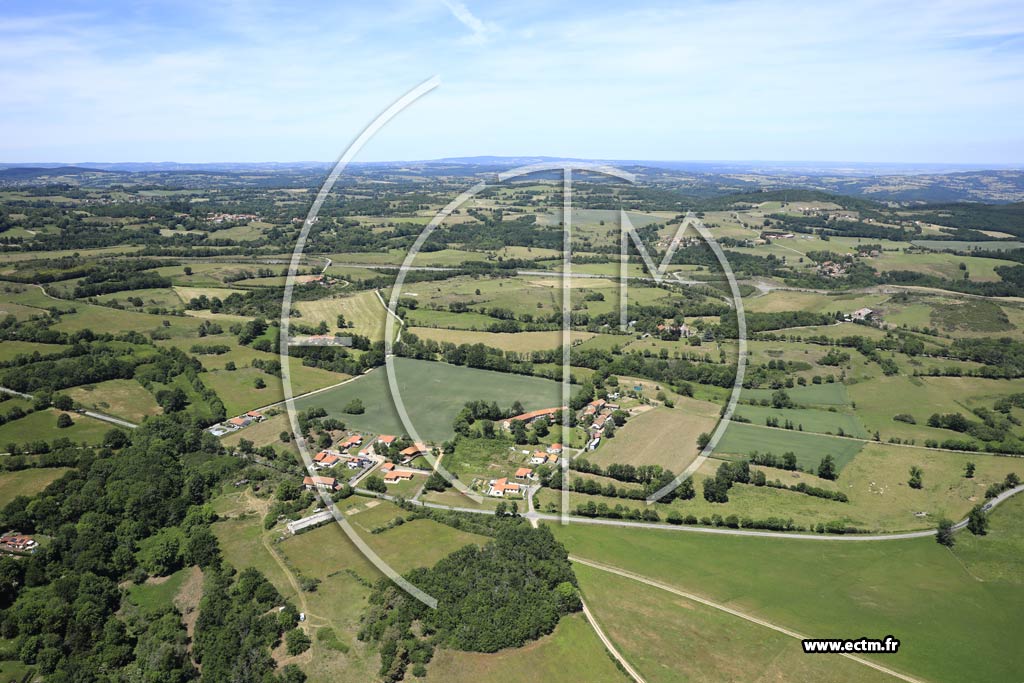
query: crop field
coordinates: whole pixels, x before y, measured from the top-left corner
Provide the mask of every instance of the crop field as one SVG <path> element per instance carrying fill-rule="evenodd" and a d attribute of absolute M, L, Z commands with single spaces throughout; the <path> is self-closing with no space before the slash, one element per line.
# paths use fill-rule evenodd
<path fill-rule="evenodd" d="M 134 380 L 114 379 L 92 385 L 82 385 L 63 391 L 76 402 L 90 409 L 138 423 L 147 416 L 161 414 L 162 410 L 151 393 Z"/>
<path fill-rule="evenodd" d="M 200 321 L 190 317 L 152 315 L 88 304 L 79 301 L 74 304 L 76 312 L 62 316 L 60 322 L 54 325 L 54 329 L 70 332 L 86 329 L 99 330 L 115 334 L 126 332 L 135 331 L 145 334 L 151 331 L 162 331 L 175 336 L 196 336 Z"/>
<path fill-rule="evenodd" d="M 449 365 L 443 363 L 396 358 L 394 362 L 396 379 L 402 393 L 402 399 L 413 425 L 423 438 L 437 443 L 451 437 L 453 420 L 468 400 L 497 401 L 499 406 L 508 407 L 517 399 L 529 410 L 561 405 L 561 384 L 550 380 Z M 314 406 L 325 408 L 331 415 L 339 418 L 351 428 L 367 430 L 374 433 L 404 434 L 406 430 L 395 408 L 384 367 L 378 368 L 352 382 L 295 402 L 297 409 L 304 410 Z M 365 405 L 365 413 L 358 415 L 345 414 L 342 409 L 350 401 L 358 397 Z"/>
<path fill-rule="evenodd" d="M 5 506 L 12 500 L 19 496 L 31 496 L 46 488 L 49 484 L 63 476 L 70 468 L 56 467 L 58 468 L 31 468 L 22 470 L 0 473 L 0 507 Z"/>
<path fill-rule="evenodd" d="M 618 670 L 582 613 L 563 617 L 553 633 L 523 647 L 486 654 L 439 649 L 428 666 L 425 681 L 441 683 L 474 683 L 487 680 L 499 680 L 503 683 L 535 683 L 539 681 L 571 680 L 592 683 L 623 683 L 627 678 Z"/>
<path fill-rule="evenodd" d="M 679 683 L 691 681 L 778 681 L 813 683 L 828 681 L 835 683 L 883 683 L 892 679 L 887 675 L 842 657 L 807 657 L 797 641 L 780 633 L 661 589 L 618 575 L 577 563 L 574 567 L 585 600 L 605 632 L 625 658 L 651 683 Z"/>
<path fill-rule="evenodd" d="M 887 296 L 875 294 L 824 294 L 809 292 L 793 291 L 778 289 L 763 295 L 749 297 L 744 302 L 744 309 L 749 312 L 774 312 L 798 310 L 819 313 L 829 313 L 840 311 L 848 313 L 863 307 L 875 308 Z"/>
<path fill-rule="evenodd" d="M 832 455 L 839 470 L 863 448 L 863 443 L 853 439 L 847 439 L 783 429 L 773 429 L 735 422 L 731 422 L 715 450 L 716 453 L 726 454 L 749 455 L 755 452 L 764 453 L 769 452 L 779 456 L 787 452 L 793 452 L 799 465 L 805 468 L 816 467 L 826 454 Z"/>
<path fill-rule="evenodd" d="M 698 455 L 697 438 L 702 432 L 711 432 L 717 422 L 718 406 L 708 402 L 681 399 L 675 408 L 658 407 L 630 418 L 625 426 L 617 430 L 614 439 L 605 439 L 597 450 L 586 457 L 602 465 L 613 463 L 640 465 L 660 465 L 677 473 L 681 472 Z"/>
<path fill-rule="evenodd" d="M 1024 589 L 1019 585 L 980 582 L 971 577 L 949 551 L 928 538 L 874 543 L 766 539 L 650 530 L 598 528 L 581 524 L 550 525 L 572 554 L 629 570 L 710 599 L 812 637 L 841 637 L 866 634 L 873 638 L 893 634 L 902 642 L 898 653 L 878 656 L 884 665 L 930 681 L 954 683 L 965 680 L 1018 680 L 1024 672 L 1020 659 L 1005 656 L 1005 635 L 1024 629 Z"/>

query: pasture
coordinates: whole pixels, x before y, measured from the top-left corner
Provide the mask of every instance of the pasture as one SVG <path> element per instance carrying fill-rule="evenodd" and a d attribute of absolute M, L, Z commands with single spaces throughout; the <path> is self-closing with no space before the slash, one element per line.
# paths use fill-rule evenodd
<path fill-rule="evenodd" d="M 552 530 L 574 555 L 620 567 L 700 595 L 813 637 L 897 636 L 902 644 L 898 653 L 882 655 L 884 665 L 930 681 L 953 683 L 966 680 L 1013 681 L 1024 676 L 1024 666 L 1018 658 L 1005 656 L 1006 635 L 1024 630 L 1024 589 L 1020 585 L 981 583 L 970 576 L 952 554 L 929 538 L 874 543 L 740 537 L 666 531 L 551 524 Z M 1024 571 L 1018 558 L 1017 573 Z"/>
<path fill-rule="evenodd" d="M 413 426 L 425 440 L 439 442 L 451 437 L 453 420 L 468 400 L 495 401 L 505 409 L 518 399 L 529 410 L 561 405 L 561 384 L 555 381 L 520 375 L 513 375 L 434 362 L 400 358 L 394 358 L 395 376 Z M 401 434 L 408 432 L 395 408 L 385 368 L 377 368 L 353 381 L 310 397 L 296 400 L 298 410 L 320 406 L 352 428 L 378 433 Z M 341 409 L 354 398 L 362 399 L 366 411 L 360 415 L 348 415 Z"/>
<path fill-rule="evenodd" d="M 779 456 L 787 452 L 793 452 L 799 465 L 804 468 L 815 468 L 826 454 L 832 455 L 838 469 L 842 469 L 862 448 L 864 444 L 857 440 L 783 429 L 774 429 L 747 424 L 731 422 L 714 452 L 721 454 L 749 455 L 755 452 L 764 453 L 769 452 Z"/>
<path fill-rule="evenodd" d="M 33 468 L 8 472 L 0 473 L 0 507 L 7 505 L 10 501 L 19 496 L 32 496 L 42 490 L 68 472 L 70 468 L 56 467 L 58 468 Z"/>
<path fill-rule="evenodd" d="M 604 466 L 611 463 L 639 465 L 660 465 L 678 474 L 698 455 L 697 438 L 702 432 L 711 432 L 717 422 L 719 407 L 712 403 L 690 399 L 680 399 L 675 408 L 657 407 L 630 418 L 624 427 L 617 430 L 614 438 L 604 440 L 597 450 L 586 455 L 589 459 Z"/>
<path fill-rule="evenodd" d="M 504 350 L 525 353 L 562 347 L 563 335 L 561 330 L 508 333 L 478 332 L 472 331 L 411 327 L 407 331 L 423 339 L 460 344 L 474 344 L 481 343 L 487 346 Z M 579 331 L 570 331 L 571 343 L 583 342 L 594 337 L 594 333 Z"/>
<path fill-rule="evenodd" d="M 622 683 L 628 679 L 618 670 L 582 613 L 562 617 L 552 634 L 543 637 L 520 648 L 507 649 L 491 654 L 476 653 L 439 649 L 428 666 L 425 680 L 429 683 L 474 683 L 487 680 L 498 680 L 504 683 L 533 683 L 541 681 L 571 680 L 592 683 Z"/>
<path fill-rule="evenodd" d="M 337 330 L 337 317 L 341 313 L 350 327 L 340 330 L 344 334 L 356 334 L 367 337 L 374 341 L 384 339 L 386 311 L 375 291 L 365 291 L 349 296 L 308 301 L 298 301 L 293 303 L 293 308 L 303 314 L 298 322 L 315 327 L 323 320 L 332 332 Z"/>
<path fill-rule="evenodd" d="M 50 441 L 58 437 L 65 437 L 76 443 L 99 444 L 107 432 L 115 426 L 104 421 L 70 412 L 74 424 L 59 430 L 56 425 L 60 411 L 52 409 L 33 412 L 22 418 L 0 425 L 0 447 L 14 442 L 21 445 L 27 442 Z"/>
<path fill-rule="evenodd" d="M 61 392 L 71 397 L 75 402 L 95 411 L 123 418 L 131 422 L 140 423 L 147 416 L 162 414 L 162 410 L 151 393 L 134 380 L 124 379 L 114 379 L 94 384 L 77 386 Z"/>
<path fill-rule="evenodd" d="M 808 409 L 777 409 L 769 407 L 740 404 L 736 408 L 736 414 L 748 419 L 755 425 L 764 426 L 769 418 L 777 419 L 780 424 L 790 421 L 804 432 L 852 436 L 866 439 L 869 435 L 855 415 L 842 412 L 831 412 L 826 410 Z"/>
<path fill-rule="evenodd" d="M 887 683 L 889 676 L 842 657 L 809 657 L 804 654 L 798 640 L 656 587 L 576 562 L 574 568 L 585 600 L 601 627 L 630 664 L 650 683 L 681 683 L 691 681 L 778 681 L 816 683 L 826 680 L 835 683 Z"/>

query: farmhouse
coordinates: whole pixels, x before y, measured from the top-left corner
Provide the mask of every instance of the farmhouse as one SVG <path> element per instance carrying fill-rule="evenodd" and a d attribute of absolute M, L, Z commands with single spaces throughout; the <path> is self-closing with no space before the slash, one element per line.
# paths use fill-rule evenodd
<path fill-rule="evenodd" d="M 312 490 L 316 489 L 329 491 L 333 491 L 337 489 L 337 483 L 336 478 L 320 476 L 306 476 L 303 480 L 304 487 L 308 490 Z"/>
<path fill-rule="evenodd" d="M 869 321 L 875 316 L 875 312 L 873 309 L 865 307 L 857 310 L 850 314 L 850 319 L 854 321 Z"/>
<path fill-rule="evenodd" d="M 38 544 L 31 536 L 24 535 L 12 532 L 0 537 L 0 544 L 11 550 L 26 552 L 34 551 Z"/>
<path fill-rule="evenodd" d="M 487 493 L 489 496 L 502 497 L 509 495 L 519 495 L 521 486 L 513 482 L 509 482 L 506 477 L 489 481 L 489 489 Z"/>
<path fill-rule="evenodd" d="M 558 407 L 556 408 L 549 408 L 532 411 L 506 419 L 502 424 L 503 428 L 507 430 L 511 428 L 512 422 L 519 421 L 525 422 L 527 425 L 531 424 L 535 421 L 544 418 L 548 418 L 555 415 L 564 409 L 564 407 Z"/>

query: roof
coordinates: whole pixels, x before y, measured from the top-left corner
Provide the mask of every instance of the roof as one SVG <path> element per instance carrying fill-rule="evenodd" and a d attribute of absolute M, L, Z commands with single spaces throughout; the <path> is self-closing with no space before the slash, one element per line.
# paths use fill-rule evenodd
<path fill-rule="evenodd" d="M 563 448 L 561 443 L 552 443 L 549 448 L 548 450 L 552 452 L 560 452 Z"/>
<path fill-rule="evenodd" d="M 395 441 L 397 437 L 393 435 L 379 435 L 377 438 L 378 441 L 387 445 L 389 445 Z"/>
<path fill-rule="evenodd" d="M 262 414 L 257 411 L 253 410 L 247 412 L 246 415 L 250 417 L 257 418 L 263 417 L 262 416 Z"/>
<path fill-rule="evenodd" d="M 509 482 L 507 478 L 501 478 L 492 482 L 491 486 L 493 490 L 501 492 L 508 491 L 518 491 L 520 487 L 519 484 L 513 482 Z"/>
<path fill-rule="evenodd" d="M 380 468 L 382 471 L 389 472 L 395 468 L 395 467 L 394 463 L 386 462 Z"/>
<path fill-rule="evenodd" d="M 420 442 L 417 442 L 399 452 L 403 455 L 413 455 L 421 453 L 427 453 L 429 449 L 426 446 L 426 445 Z"/>
<path fill-rule="evenodd" d="M 520 478 L 527 477 L 532 474 L 532 469 L 525 467 L 521 467 L 516 470 L 515 477 Z"/>
<path fill-rule="evenodd" d="M 303 479 L 303 485 L 324 485 L 333 487 L 336 483 L 335 479 L 331 477 L 317 476 L 308 476 Z"/>
<path fill-rule="evenodd" d="M 384 481 L 393 481 L 399 479 L 412 479 L 413 473 L 409 471 L 399 470 L 394 470 L 386 473 L 384 477 Z"/>
<path fill-rule="evenodd" d="M 339 447 L 344 448 L 354 445 L 359 444 L 362 440 L 362 436 L 358 434 L 355 434 L 348 437 L 339 443 Z"/>
<path fill-rule="evenodd" d="M 517 421 L 522 421 L 529 420 L 554 414 L 564 409 L 564 407 L 558 407 L 554 408 L 548 408 L 536 410 L 525 413 L 509 418 L 510 420 Z"/>
<path fill-rule="evenodd" d="M 234 425 L 243 426 L 247 423 L 248 419 L 245 417 L 232 417 L 227 422 Z"/>

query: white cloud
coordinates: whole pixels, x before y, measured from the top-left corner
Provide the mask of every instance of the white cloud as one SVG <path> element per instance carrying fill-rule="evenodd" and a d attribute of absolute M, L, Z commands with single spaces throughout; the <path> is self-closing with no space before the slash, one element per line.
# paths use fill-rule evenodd
<path fill-rule="evenodd" d="M 494 24 L 485 22 L 472 13 L 466 5 L 458 0 L 441 0 L 455 18 L 471 31 L 470 42 L 480 44 L 486 43 L 491 34 L 495 32 L 497 28 Z"/>

